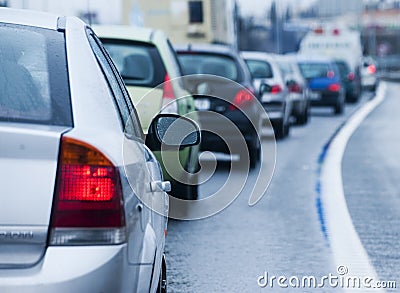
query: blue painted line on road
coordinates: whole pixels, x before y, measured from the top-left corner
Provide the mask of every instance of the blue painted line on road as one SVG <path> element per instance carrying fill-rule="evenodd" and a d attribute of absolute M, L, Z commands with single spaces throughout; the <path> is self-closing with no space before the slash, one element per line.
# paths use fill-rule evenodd
<path fill-rule="evenodd" d="M 344 126 L 346 124 L 347 120 L 339 126 L 331 136 L 327 142 L 322 148 L 322 151 L 318 157 L 317 164 L 317 180 L 315 188 L 317 195 L 315 202 L 317 212 L 320 225 L 320 228 L 325 240 L 327 241 L 327 245 L 329 246 L 329 237 L 327 232 L 323 202 L 321 196 L 322 192 L 321 191 L 321 176 L 322 166 L 325 160 L 327 152 L 333 140 Z"/>

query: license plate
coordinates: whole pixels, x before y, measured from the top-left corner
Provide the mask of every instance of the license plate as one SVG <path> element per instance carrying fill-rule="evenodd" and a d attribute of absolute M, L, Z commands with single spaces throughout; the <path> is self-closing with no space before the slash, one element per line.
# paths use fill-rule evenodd
<path fill-rule="evenodd" d="M 194 102 L 196 109 L 200 111 L 205 111 L 210 109 L 210 101 L 207 99 L 195 99 Z"/>
<path fill-rule="evenodd" d="M 313 100 L 320 100 L 321 98 L 321 94 L 317 92 L 311 92 L 310 95 L 310 99 Z"/>

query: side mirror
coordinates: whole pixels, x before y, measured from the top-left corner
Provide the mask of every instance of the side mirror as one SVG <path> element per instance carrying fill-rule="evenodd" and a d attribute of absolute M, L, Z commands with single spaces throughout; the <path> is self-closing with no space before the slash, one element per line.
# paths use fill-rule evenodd
<path fill-rule="evenodd" d="M 153 151 L 159 151 L 162 149 L 181 149 L 199 144 L 201 139 L 201 135 L 199 127 L 193 120 L 174 114 L 160 114 L 154 118 L 149 128 L 149 131 L 146 138 L 146 145 Z"/>

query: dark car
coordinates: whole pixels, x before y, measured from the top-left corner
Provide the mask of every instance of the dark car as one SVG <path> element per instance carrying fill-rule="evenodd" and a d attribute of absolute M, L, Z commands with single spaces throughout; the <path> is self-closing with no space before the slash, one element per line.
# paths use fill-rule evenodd
<path fill-rule="evenodd" d="M 311 92 L 310 93 L 311 105 L 319 107 L 333 107 L 335 114 L 341 114 L 344 112 L 345 102 L 345 90 L 342 83 L 339 70 L 335 63 L 330 59 L 311 57 L 300 57 L 297 62 L 304 77 L 308 81 L 308 85 Z"/>
<path fill-rule="evenodd" d="M 245 139 L 250 160 L 250 167 L 255 167 L 260 158 L 261 145 L 259 135 L 262 123 L 262 112 L 256 98 L 251 76 L 248 68 L 238 52 L 227 46 L 199 44 L 176 47 L 177 54 L 186 80 L 187 88 L 193 95 L 196 108 L 199 112 L 199 119 L 203 129 L 201 149 L 205 150 L 230 153 L 226 141 L 236 146 L 236 142 Z M 218 115 L 212 115 L 212 112 L 220 114 L 229 119 L 239 130 L 241 135 L 223 125 L 222 120 Z M 206 129 L 212 129 L 219 134 L 212 133 Z"/>
<path fill-rule="evenodd" d="M 346 92 L 346 101 L 349 102 L 354 103 L 358 102 L 359 98 L 361 94 L 361 80 L 359 67 L 352 71 L 349 64 L 343 60 L 334 60 L 339 70 L 341 76 L 341 80 Z"/>

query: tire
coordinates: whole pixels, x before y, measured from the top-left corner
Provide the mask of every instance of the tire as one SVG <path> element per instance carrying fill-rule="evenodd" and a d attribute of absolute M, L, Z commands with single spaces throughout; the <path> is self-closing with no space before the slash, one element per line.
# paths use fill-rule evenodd
<path fill-rule="evenodd" d="M 334 113 L 337 115 L 343 114 L 344 110 L 344 103 L 342 102 L 338 102 L 338 104 L 336 105 L 334 109 Z"/>
<path fill-rule="evenodd" d="M 282 139 L 286 137 L 289 133 L 289 127 L 286 123 L 285 124 L 283 120 L 284 119 L 280 120 L 275 123 L 274 124 L 274 130 L 276 139 Z"/>
<path fill-rule="evenodd" d="M 171 180 L 172 189 L 171 191 L 171 195 L 177 198 L 187 200 L 197 200 L 198 198 L 198 185 L 185 184 L 177 181 L 175 180 Z"/>
<path fill-rule="evenodd" d="M 304 110 L 304 112 L 300 115 L 297 117 L 297 124 L 300 125 L 304 125 L 308 123 L 309 119 L 309 106 L 307 106 Z"/>
<path fill-rule="evenodd" d="M 163 255 L 161 270 L 159 280 L 158 287 L 156 292 L 159 293 L 167 293 L 167 275 L 166 264 L 165 255 Z"/>
<path fill-rule="evenodd" d="M 261 146 L 258 136 L 257 138 L 256 136 L 255 141 L 252 142 L 252 146 L 248 148 L 249 150 L 250 168 L 250 169 L 254 169 L 257 165 L 261 158 Z"/>

